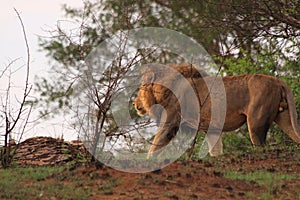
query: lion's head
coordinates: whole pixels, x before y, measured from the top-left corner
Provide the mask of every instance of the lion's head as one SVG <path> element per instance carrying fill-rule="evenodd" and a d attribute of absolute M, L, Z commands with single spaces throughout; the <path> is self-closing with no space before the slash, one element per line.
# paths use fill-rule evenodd
<path fill-rule="evenodd" d="M 151 107 L 155 104 L 159 104 L 163 107 L 168 103 L 168 99 L 173 95 L 170 95 L 172 92 L 166 87 L 158 83 L 163 77 L 163 85 L 173 85 L 173 82 L 177 80 L 181 75 L 186 78 L 198 78 L 207 76 L 209 75 L 202 70 L 200 70 L 194 65 L 186 63 L 180 64 L 172 64 L 168 65 L 171 69 L 167 67 L 156 66 L 146 67 L 142 69 L 141 85 L 139 89 L 137 97 L 134 99 L 133 103 L 134 107 L 139 115 L 142 116 L 148 114 L 153 117 L 157 119 L 160 117 L 161 111 L 160 107 Z M 155 84 L 153 83 L 155 80 Z"/>

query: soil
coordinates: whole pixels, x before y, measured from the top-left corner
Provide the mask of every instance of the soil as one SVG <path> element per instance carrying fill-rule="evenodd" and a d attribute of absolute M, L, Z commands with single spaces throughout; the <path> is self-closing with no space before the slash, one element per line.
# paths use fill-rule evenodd
<path fill-rule="evenodd" d="M 80 163 L 79 165 L 70 165 L 60 174 L 56 174 L 46 179 L 40 181 L 54 182 L 58 180 L 66 185 L 71 181 L 68 175 L 72 174 L 73 179 L 84 180 L 84 184 L 77 186 L 85 188 L 91 192 L 89 199 L 227 199 L 300 199 L 300 148 L 286 148 L 271 148 L 237 154 L 232 153 L 228 153 L 220 157 L 208 158 L 198 161 L 177 161 L 158 171 L 140 174 L 136 174 L 121 172 L 105 166 L 100 166 L 96 167 Z M 49 138 L 36 138 L 25 142 L 19 146 L 20 150 L 17 156 L 20 165 L 56 165 L 68 163 L 75 159 L 74 155 L 80 152 L 84 152 L 80 146 Z M 236 172 L 242 174 L 247 174 L 259 171 L 264 172 L 272 175 L 269 185 L 260 184 L 259 180 L 251 180 L 249 181 L 226 178 L 225 174 L 228 172 Z M 280 174 L 291 175 L 296 178 L 284 180 L 275 178 Z M 64 151 L 60 150 L 63 145 Z M 267 197 L 263 196 L 267 193 Z"/>

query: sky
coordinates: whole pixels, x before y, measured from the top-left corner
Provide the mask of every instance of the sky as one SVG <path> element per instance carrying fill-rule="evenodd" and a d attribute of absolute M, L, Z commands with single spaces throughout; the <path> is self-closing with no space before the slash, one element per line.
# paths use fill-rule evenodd
<path fill-rule="evenodd" d="M 25 27 L 29 45 L 31 59 L 30 68 L 30 84 L 34 84 L 34 79 L 36 75 L 46 75 L 49 68 L 49 58 L 45 57 L 45 52 L 41 52 L 38 43 L 38 38 L 41 36 L 49 36 L 46 30 L 54 30 L 58 20 L 64 20 L 64 13 L 61 5 L 66 4 L 72 7 L 82 7 L 83 3 L 82 0 L 10 0 L 8 1 L 1 1 L 0 12 L 0 43 L 0 74 L 13 59 L 18 59 L 13 66 L 13 73 L 11 81 L 17 90 L 13 92 L 12 96 L 20 96 L 20 91 L 18 91 L 24 84 L 25 65 L 27 57 L 25 44 L 21 24 L 13 8 L 17 9 L 21 17 Z M 40 136 L 63 137 L 67 140 L 77 139 L 74 135 L 69 132 L 66 124 L 60 124 L 54 120 L 48 123 L 40 123 L 39 125 L 31 126 L 30 130 L 27 131 L 24 138 L 35 136 Z M 7 77 L 3 76 L 0 79 L 0 94 L 3 98 L 3 92 L 7 86 L 8 81 Z M 2 132 L 1 128 L 3 128 L 0 123 L 0 132 Z"/>

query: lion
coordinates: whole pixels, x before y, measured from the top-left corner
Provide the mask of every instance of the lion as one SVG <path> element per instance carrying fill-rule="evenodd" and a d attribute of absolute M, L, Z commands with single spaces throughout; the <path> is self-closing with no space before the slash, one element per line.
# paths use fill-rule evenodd
<path fill-rule="evenodd" d="M 178 79 L 178 73 L 168 74 L 167 70 L 160 71 L 156 68 L 146 68 L 142 71 L 141 84 L 137 96 L 133 102 L 135 108 L 138 114 L 142 116 L 147 114 L 154 118 L 158 123 L 169 124 L 160 126 L 155 136 L 152 144 L 148 152 L 148 157 L 168 144 L 177 133 L 181 118 L 179 101 L 169 88 L 178 89 L 182 98 L 189 102 L 187 109 L 193 109 L 200 105 L 200 118 L 198 127 L 193 126 L 189 128 L 199 131 L 207 132 L 210 125 L 212 114 L 212 109 L 211 107 L 213 99 L 217 104 L 219 99 L 225 98 L 226 108 L 224 125 L 221 130 L 217 130 L 220 136 L 224 132 L 234 131 L 246 123 L 247 123 L 251 141 L 254 146 L 260 146 L 265 145 L 267 133 L 273 121 L 295 142 L 300 143 L 300 129 L 297 120 L 297 114 L 293 95 L 291 90 L 285 82 L 274 77 L 260 74 L 252 74 L 233 76 L 219 77 L 207 76 L 207 74 L 199 75 L 198 71 L 194 77 L 194 72 L 197 71 L 195 67 L 189 64 L 182 64 L 178 65 L 170 65 L 171 68 L 179 72 L 188 82 L 188 84 L 184 83 Z M 208 136 L 207 142 L 209 147 L 209 152 L 211 156 L 221 155 L 223 153 L 221 136 L 217 142 L 211 141 Z M 218 84 L 224 84 L 225 94 L 218 92 L 218 89 L 211 93 L 210 85 L 218 88 Z M 190 95 L 186 92 L 188 87 L 192 87 L 197 97 L 196 99 L 190 99 Z M 191 118 L 191 121 L 196 120 Z M 164 85 L 158 83 L 165 83 Z"/>

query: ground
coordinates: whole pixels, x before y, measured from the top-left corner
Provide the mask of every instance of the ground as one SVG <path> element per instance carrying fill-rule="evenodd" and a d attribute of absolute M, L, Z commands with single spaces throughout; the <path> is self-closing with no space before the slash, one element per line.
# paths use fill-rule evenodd
<path fill-rule="evenodd" d="M 203 160 L 180 160 L 173 163 L 159 171 L 139 174 L 126 173 L 104 166 L 97 167 L 83 163 L 74 162 L 52 165 L 49 167 L 15 167 L 8 169 L 0 169 L 0 199 L 48 199 L 52 200 L 65 199 L 184 199 L 292 199 L 300 199 L 300 146 L 286 147 L 273 147 L 263 148 L 252 151 L 227 153 L 222 156 L 212 158 L 208 157 Z M 13 177 L 18 177 L 14 183 Z M 37 176 L 40 172 L 42 175 Z M 10 182 L 10 184 L 4 184 Z"/>

